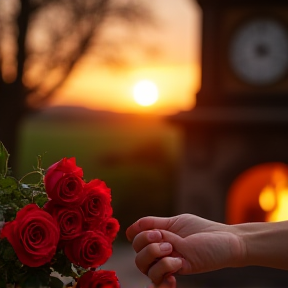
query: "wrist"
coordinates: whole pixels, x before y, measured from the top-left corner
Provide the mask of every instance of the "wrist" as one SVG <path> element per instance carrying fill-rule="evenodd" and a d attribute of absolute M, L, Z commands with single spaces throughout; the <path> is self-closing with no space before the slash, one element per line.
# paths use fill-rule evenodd
<path fill-rule="evenodd" d="M 284 222 L 265 223 L 246 223 L 234 225 L 232 226 L 235 234 L 238 238 L 242 248 L 238 258 L 237 265 L 238 267 L 251 266 L 262 266 L 288 270 L 288 221 L 282 221 Z"/>

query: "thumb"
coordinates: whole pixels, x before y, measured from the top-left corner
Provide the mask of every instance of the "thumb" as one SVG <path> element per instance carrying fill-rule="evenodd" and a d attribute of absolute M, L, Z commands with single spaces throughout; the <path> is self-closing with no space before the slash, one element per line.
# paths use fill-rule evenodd
<path fill-rule="evenodd" d="M 143 231 L 149 230 L 160 229 L 166 229 L 166 231 L 169 227 L 169 223 L 171 226 L 171 220 L 173 217 L 172 218 L 156 217 L 148 216 L 150 217 L 145 217 L 141 218 L 137 221 L 127 228 L 126 233 L 127 239 L 131 242 L 133 241 L 134 237 L 138 234 Z"/>

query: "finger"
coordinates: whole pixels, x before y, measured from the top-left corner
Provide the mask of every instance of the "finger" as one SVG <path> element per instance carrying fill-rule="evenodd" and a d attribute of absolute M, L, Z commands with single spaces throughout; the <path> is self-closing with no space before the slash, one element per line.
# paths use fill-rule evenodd
<path fill-rule="evenodd" d="M 172 276 L 169 276 L 165 278 L 164 279 L 161 284 L 156 286 L 156 285 L 152 283 L 152 284 L 147 287 L 148 288 L 176 288 L 176 281 L 175 277 L 171 275 Z"/>
<path fill-rule="evenodd" d="M 150 230 L 146 231 L 143 231 L 136 235 L 132 243 L 132 247 L 133 247 L 136 253 L 137 253 L 145 247 L 151 243 L 159 243 L 163 241 L 161 232 L 157 230 Z"/>
<path fill-rule="evenodd" d="M 150 244 L 145 247 L 136 255 L 135 262 L 136 265 L 141 272 L 147 275 L 149 270 L 151 266 L 155 263 L 161 258 L 165 256 L 167 256 L 172 253 L 173 248 L 171 244 L 166 242 L 161 242 L 163 243 L 154 243 Z"/>
<path fill-rule="evenodd" d="M 136 256 L 138 265 L 137 267 L 145 274 L 146 268 L 159 258 L 168 255 L 166 252 L 162 253 L 152 248 L 158 246 L 150 246 L 151 243 L 158 243 L 157 245 L 161 242 L 166 242 L 172 244 L 172 250 L 170 256 L 176 258 L 176 257 L 185 258 L 183 255 L 186 255 L 188 250 L 189 250 L 189 246 L 186 242 L 184 238 L 183 238 L 178 235 L 168 231 L 162 230 L 161 231 L 154 230 L 145 231 L 141 232 L 135 236 L 132 245 L 134 249 L 138 255 Z M 183 269 L 181 269 L 181 274 L 186 274 L 191 270 L 190 263 L 186 260 L 183 266 Z"/>
<path fill-rule="evenodd" d="M 183 262 L 181 258 L 167 257 L 163 257 L 150 268 L 148 272 L 148 276 L 152 281 L 154 284 L 159 285 L 163 282 L 164 278 L 165 278 L 175 273 L 182 268 L 182 266 Z"/>
<path fill-rule="evenodd" d="M 140 219 L 127 228 L 126 232 L 127 240 L 132 241 L 137 234 L 143 231 L 147 230 L 160 229 L 167 230 L 172 224 L 175 220 L 175 217 L 167 218 L 156 217 L 148 216 L 150 217 L 145 217 Z"/>
<path fill-rule="evenodd" d="M 171 243 L 173 247 L 173 251 L 170 256 L 176 258 L 181 258 L 182 260 L 182 266 L 178 273 L 183 275 L 190 274 L 192 270 L 191 265 L 187 258 L 188 254 L 187 256 L 188 251 L 191 251 L 191 248 L 189 244 L 186 240 L 178 235 L 168 231 L 161 230 L 162 237 L 163 239 L 162 241 Z"/>

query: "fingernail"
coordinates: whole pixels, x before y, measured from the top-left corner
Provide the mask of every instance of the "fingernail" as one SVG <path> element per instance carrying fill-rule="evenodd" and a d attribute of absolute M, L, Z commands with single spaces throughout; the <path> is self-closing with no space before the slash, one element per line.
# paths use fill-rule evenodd
<path fill-rule="evenodd" d="M 182 259 L 180 258 L 174 258 L 174 262 L 176 265 L 180 265 L 180 263 L 182 267 Z"/>
<path fill-rule="evenodd" d="M 152 231 L 148 233 L 148 239 L 151 241 L 160 240 L 162 237 L 162 233 L 161 235 L 160 231 Z"/>
<path fill-rule="evenodd" d="M 162 251 L 166 251 L 171 250 L 172 246 L 171 244 L 167 242 L 162 242 L 164 243 L 160 243 L 160 250 Z"/>

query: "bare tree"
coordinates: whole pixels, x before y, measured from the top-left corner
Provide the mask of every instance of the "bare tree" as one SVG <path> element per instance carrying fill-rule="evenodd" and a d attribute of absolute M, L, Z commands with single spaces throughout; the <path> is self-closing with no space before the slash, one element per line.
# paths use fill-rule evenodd
<path fill-rule="evenodd" d="M 0 0 L 0 121 L 0 139 L 14 158 L 10 159 L 14 167 L 20 126 L 24 117 L 33 110 L 45 106 L 47 102 L 63 84 L 82 57 L 90 53 L 97 53 L 97 41 L 99 34 L 108 20 L 117 17 L 127 21 L 137 20 L 147 14 L 135 1 L 91 0 Z"/>

